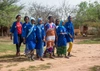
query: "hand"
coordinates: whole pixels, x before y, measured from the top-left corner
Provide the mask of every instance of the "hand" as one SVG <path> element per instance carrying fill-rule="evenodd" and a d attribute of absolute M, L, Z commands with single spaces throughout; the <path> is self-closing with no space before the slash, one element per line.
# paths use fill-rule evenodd
<path fill-rule="evenodd" d="M 10 38 L 12 41 L 12 36 Z"/>
<path fill-rule="evenodd" d="M 45 42 L 45 39 L 42 40 Z"/>
<path fill-rule="evenodd" d="M 74 38 L 72 37 L 74 36 L 70 35 L 71 38 Z"/>
<path fill-rule="evenodd" d="M 24 44 L 26 40 L 24 39 L 26 38 L 23 38 L 23 42 Z"/>
<path fill-rule="evenodd" d="M 65 35 L 65 33 L 60 33 L 63 35 Z"/>
<path fill-rule="evenodd" d="M 74 38 L 72 37 L 74 36 L 70 35 L 71 38 Z"/>

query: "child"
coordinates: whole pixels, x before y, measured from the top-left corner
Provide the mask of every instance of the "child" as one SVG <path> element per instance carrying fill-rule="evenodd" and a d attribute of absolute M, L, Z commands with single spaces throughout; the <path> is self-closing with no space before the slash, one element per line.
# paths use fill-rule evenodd
<path fill-rule="evenodd" d="M 37 42 L 36 46 L 37 58 L 38 56 L 40 60 L 43 61 L 44 61 L 43 59 L 43 55 L 44 49 L 43 51 L 44 47 L 45 35 L 44 25 L 42 23 L 42 19 L 40 18 L 38 18 L 38 22 L 36 30 Z"/>

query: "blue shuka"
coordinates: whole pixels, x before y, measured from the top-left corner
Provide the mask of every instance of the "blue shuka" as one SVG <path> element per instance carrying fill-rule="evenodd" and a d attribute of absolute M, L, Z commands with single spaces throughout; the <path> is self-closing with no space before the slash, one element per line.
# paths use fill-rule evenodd
<path fill-rule="evenodd" d="M 36 30 L 36 36 L 37 42 L 36 49 L 42 48 L 44 45 L 44 41 L 43 40 L 45 36 L 45 34 L 44 25 L 40 24 L 38 24 Z"/>
<path fill-rule="evenodd" d="M 43 24 L 39 24 L 39 22 L 43 19 L 39 18 L 38 21 L 38 22 L 36 30 L 36 37 L 37 41 L 36 46 L 36 51 L 38 56 L 41 57 L 43 56 L 44 43 L 43 38 L 44 40 L 45 34 L 44 25 Z"/>
<path fill-rule="evenodd" d="M 29 50 L 33 50 L 36 46 L 36 26 L 31 24 L 28 24 L 26 28 L 25 39 L 26 37 L 26 45 L 28 46 Z M 30 32 L 31 30 L 31 34 Z M 33 27 L 33 28 L 32 29 L 32 27 Z M 29 33 L 30 33 L 30 34 L 29 35 Z"/>
<path fill-rule="evenodd" d="M 18 36 L 17 27 L 16 26 L 17 22 L 14 22 L 10 30 L 11 33 L 13 33 L 13 43 L 15 44 L 19 44 Z M 20 24 L 22 25 L 21 21 Z"/>
<path fill-rule="evenodd" d="M 36 45 L 36 26 L 35 25 L 31 23 L 31 20 L 35 20 L 34 21 L 36 20 L 33 18 L 30 19 L 30 25 L 29 23 L 26 27 L 25 35 L 24 33 L 23 38 L 24 36 L 26 40 L 26 44 L 29 50 L 31 50 L 35 49 Z"/>
<path fill-rule="evenodd" d="M 74 36 L 74 28 L 73 24 L 70 20 L 69 17 L 70 19 L 70 15 L 68 18 L 68 22 L 65 23 L 65 27 L 68 33 L 69 34 L 71 34 L 69 35 L 67 37 L 66 35 L 67 41 L 68 42 L 73 42 Z M 72 38 L 69 36 L 72 35 L 73 38 Z"/>
<path fill-rule="evenodd" d="M 59 27 L 57 29 L 57 34 L 58 38 L 57 45 L 58 47 L 65 46 L 67 45 L 67 41 L 66 37 L 67 33 L 65 28 L 66 27 L 62 26 L 62 22 L 64 21 L 61 21 Z M 65 34 L 62 34 L 63 33 Z"/>
<path fill-rule="evenodd" d="M 27 23 L 23 23 L 22 28 L 22 37 L 24 37 L 26 30 L 27 25 L 30 24 L 29 22 Z"/>

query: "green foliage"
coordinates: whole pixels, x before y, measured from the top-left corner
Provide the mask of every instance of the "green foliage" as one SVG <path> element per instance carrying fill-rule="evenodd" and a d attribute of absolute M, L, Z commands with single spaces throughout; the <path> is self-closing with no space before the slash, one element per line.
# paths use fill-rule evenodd
<path fill-rule="evenodd" d="M 100 25 L 100 24 L 97 23 L 100 23 L 100 3 L 96 1 L 92 3 L 90 2 L 89 3 L 85 1 L 85 2 L 82 2 L 78 5 L 78 11 L 77 11 L 77 14 L 75 18 L 76 18 L 74 22 L 78 25 L 84 25 L 85 24 L 92 26 L 94 25 L 94 22 L 96 24 L 95 27 L 98 27 L 98 25 Z M 91 23 L 90 22 L 91 22 Z M 93 22 L 93 23 L 92 23 Z M 100 26 L 99 26 L 100 27 Z"/>
<path fill-rule="evenodd" d="M 84 40 L 78 43 L 79 44 L 100 44 L 100 38 L 93 38 L 95 39 L 90 39 Z"/>
<path fill-rule="evenodd" d="M 18 5 L 14 4 L 18 2 L 18 0 L 0 0 L 0 25 L 7 26 L 11 24 L 13 24 L 11 23 L 15 20 L 15 16 L 20 12 L 20 10 L 24 8 L 24 6 L 16 6 Z"/>

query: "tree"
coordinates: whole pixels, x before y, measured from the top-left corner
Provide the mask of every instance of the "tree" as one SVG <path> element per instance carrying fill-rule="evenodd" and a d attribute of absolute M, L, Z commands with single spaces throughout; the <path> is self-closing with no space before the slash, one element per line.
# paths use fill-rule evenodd
<path fill-rule="evenodd" d="M 46 18 L 50 15 L 53 15 L 54 18 L 58 18 L 59 16 L 56 11 L 56 8 L 53 6 L 49 7 L 51 6 L 39 4 L 35 2 L 33 2 L 31 7 L 29 8 L 29 12 L 31 15 L 32 16 L 37 19 L 38 18 L 40 17 L 43 18 L 44 21 L 48 19 Z"/>
<path fill-rule="evenodd" d="M 16 5 L 16 3 L 20 0 L 0 0 L 0 26 L 2 29 L 4 25 L 5 26 L 10 26 L 14 20 L 16 15 L 20 12 L 20 10 L 24 8 L 24 6 L 23 5 L 19 6 Z M 3 35 L 3 29 L 2 30 L 2 37 Z"/>
<path fill-rule="evenodd" d="M 78 5 L 78 9 L 77 14 L 75 18 L 76 18 L 74 22 L 78 25 L 80 26 L 81 25 L 86 25 L 96 27 L 98 32 L 100 31 L 100 3 L 96 1 L 92 3 L 90 1 L 89 3 L 85 1 L 86 2 L 82 2 Z"/>

